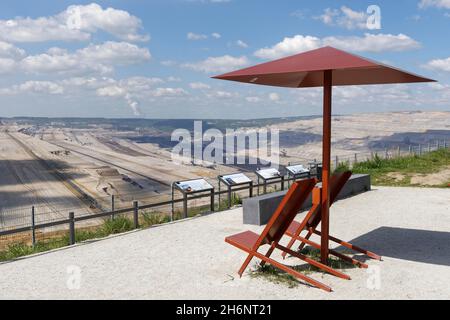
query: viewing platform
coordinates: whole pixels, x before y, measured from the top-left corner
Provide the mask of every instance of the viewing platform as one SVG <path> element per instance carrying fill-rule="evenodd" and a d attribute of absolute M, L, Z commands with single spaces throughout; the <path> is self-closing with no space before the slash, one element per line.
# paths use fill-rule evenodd
<path fill-rule="evenodd" d="M 372 191 L 336 202 L 330 211 L 330 224 L 334 234 L 380 254 L 384 261 L 362 260 L 369 265 L 369 269 L 352 268 L 340 270 L 351 277 L 350 282 L 327 274 L 314 272 L 309 275 L 332 287 L 334 292 L 328 293 L 300 282 L 292 289 L 285 283 L 275 283 L 264 277 L 252 277 L 248 271 L 240 279 L 236 271 L 245 258 L 245 254 L 224 242 L 225 237 L 248 230 L 260 233 L 263 227 L 242 224 L 242 209 L 240 208 L 99 240 L 0 264 L 0 299 L 273 299 L 448 299 L 450 292 L 447 279 L 450 279 L 450 208 L 449 204 L 450 190 L 442 189 L 373 187 Z M 80 288 L 70 288 L 74 270 L 79 270 Z M 303 261 L 290 257 L 284 261 L 287 265 L 301 265 Z M 257 259 L 250 264 L 254 267 Z M 277 254 L 276 259 L 283 262 Z"/>

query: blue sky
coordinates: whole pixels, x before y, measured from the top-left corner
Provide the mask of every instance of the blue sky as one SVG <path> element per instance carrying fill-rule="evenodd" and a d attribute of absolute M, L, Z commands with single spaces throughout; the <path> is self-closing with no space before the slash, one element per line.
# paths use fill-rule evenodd
<path fill-rule="evenodd" d="M 209 79 L 213 75 L 327 45 L 331 45 L 438 80 L 439 84 L 400 85 L 335 88 L 334 113 L 376 112 L 410 110 L 450 110 L 450 46 L 447 33 L 450 29 L 450 0 L 356 1 L 311 1 L 205 0 L 164 0 L 67 1 L 63 0 L 9 1 L 0 2 L 0 116 L 140 117 L 157 118 L 255 118 L 320 114 L 321 94 L 320 89 L 280 89 L 230 83 Z M 381 9 L 381 29 L 367 29 L 367 7 L 374 4 Z"/>

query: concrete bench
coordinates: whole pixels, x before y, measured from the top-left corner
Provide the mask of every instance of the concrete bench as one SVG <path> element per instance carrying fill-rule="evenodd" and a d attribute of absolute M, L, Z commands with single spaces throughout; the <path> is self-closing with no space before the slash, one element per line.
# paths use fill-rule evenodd
<path fill-rule="evenodd" d="M 267 224 L 267 223 L 273 214 L 287 192 L 287 190 L 285 191 L 277 192 L 268 194 L 246 199 L 243 200 L 243 220 L 244 224 L 257 225 L 259 226 Z M 371 190 L 371 180 L 369 175 L 356 174 L 351 177 L 338 196 L 338 200 L 356 195 L 360 193 L 366 192 Z M 312 206 L 312 197 L 310 195 L 303 208 L 303 210 L 308 209 Z"/>

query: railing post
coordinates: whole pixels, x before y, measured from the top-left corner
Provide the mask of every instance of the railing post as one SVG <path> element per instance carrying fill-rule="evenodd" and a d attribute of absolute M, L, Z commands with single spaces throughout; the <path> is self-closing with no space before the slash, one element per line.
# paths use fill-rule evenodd
<path fill-rule="evenodd" d="M 401 155 L 401 148 L 402 147 L 398 146 L 398 157 L 402 156 Z"/>
<path fill-rule="evenodd" d="M 74 245 L 75 243 L 75 219 L 74 212 L 70 212 L 69 215 L 69 245 Z"/>
<path fill-rule="evenodd" d="M 115 195 L 111 195 L 111 213 L 112 211 L 111 219 L 114 220 L 115 218 L 115 213 L 114 215 L 115 209 Z"/>
<path fill-rule="evenodd" d="M 355 153 L 354 158 L 354 162 L 355 164 L 358 163 L 358 158 L 357 153 Z"/>
<path fill-rule="evenodd" d="M 35 220 L 35 208 L 36 207 L 32 206 L 31 217 L 31 227 L 32 235 L 31 233 L 32 239 L 32 246 L 35 247 L 36 243 L 36 237 Z"/>
<path fill-rule="evenodd" d="M 188 198 L 187 194 L 183 194 L 183 219 L 186 219 L 188 216 L 188 201 L 187 197 Z"/>
<path fill-rule="evenodd" d="M 215 192 L 214 188 L 211 192 L 210 197 L 210 208 L 211 212 L 214 212 L 215 210 Z M 231 196 L 230 198 L 230 202 L 229 203 L 231 207 Z M 230 188 L 230 196 L 231 194 L 231 186 Z M 220 203 L 219 204 L 220 206 Z"/>
<path fill-rule="evenodd" d="M 419 156 L 423 155 L 422 154 L 422 146 L 423 145 L 419 144 Z"/>
<path fill-rule="evenodd" d="M 388 150 L 389 149 L 385 148 L 385 159 L 388 159 Z"/>
<path fill-rule="evenodd" d="M 138 217 L 139 219 L 138 213 L 139 207 L 138 205 L 138 201 L 134 201 L 133 204 L 134 209 L 133 212 L 134 228 L 137 229 L 139 228 L 139 224 Z"/>

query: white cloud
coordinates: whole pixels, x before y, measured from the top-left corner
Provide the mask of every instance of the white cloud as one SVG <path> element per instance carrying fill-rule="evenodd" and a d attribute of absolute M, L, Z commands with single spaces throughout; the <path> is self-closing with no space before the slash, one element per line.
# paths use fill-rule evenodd
<path fill-rule="evenodd" d="M 177 63 L 176 61 L 170 60 L 163 60 L 165 61 L 161 61 L 161 65 L 168 67 L 171 67 L 176 65 Z"/>
<path fill-rule="evenodd" d="M 190 31 L 187 35 L 187 39 L 189 40 L 196 41 L 200 40 L 204 40 L 208 38 L 208 36 L 203 34 L 198 34 L 191 32 Z"/>
<path fill-rule="evenodd" d="M 235 57 L 228 55 L 218 57 L 210 57 L 202 61 L 194 63 L 187 63 L 182 65 L 183 67 L 191 69 L 197 71 L 208 73 L 219 72 L 226 72 L 232 70 L 236 68 L 243 67 L 249 64 L 249 59 L 245 56 Z"/>
<path fill-rule="evenodd" d="M 199 90 L 210 89 L 211 87 L 210 85 L 200 82 L 192 82 L 194 83 L 190 83 L 190 87 L 195 90 Z"/>
<path fill-rule="evenodd" d="M 0 41 L 0 57 L 5 58 L 10 58 L 16 60 L 23 58 L 26 54 L 25 50 L 24 50 L 6 42 Z"/>
<path fill-rule="evenodd" d="M 12 42 L 34 42 L 57 41 L 85 41 L 90 39 L 92 34 L 99 31 L 103 31 L 123 40 L 130 41 L 148 41 L 150 36 L 138 34 L 142 27 L 141 20 L 125 11 L 111 8 L 104 9 L 98 4 L 93 3 L 88 5 L 76 5 L 70 6 L 65 10 L 57 15 L 45 17 L 40 17 L 35 19 L 28 17 L 24 18 L 20 17 L 8 20 L 0 20 L 0 39 Z"/>
<path fill-rule="evenodd" d="M 157 89 L 151 92 L 150 93 L 151 96 L 156 97 L 179 97 L 184 96 L 188 94 L 184 89 L 180 88 L 157 88 Z"/>
<path fill-rule="evenodd" d="M 9 73 L 17 69 L 18 63 L 26 54 L 25 50 L 19 48 L 11 44 L 6 42 L 0 41 L 0 73 Z"/>
<path fill-rule="evenodd" d="M 450 9 L 450 0 L 421 0 L 419 4 L 419 6 L 420 8 L 433 7 L 439 8 Z"/>
<path fill-rule="evenodd" d="M 28 73 L 64 73 L 68 72 L 75 73 L 91 73 L 93 72 L 103 74 L 110 73 L 114 70 L 114 66 L 122 66 L 141 63 L 151 59 L 151 55 L 148 49 L 139 47 L 133 44 L 122 42 L 113 42 L 109 41 L 98 45 L 91 45 L 85 48 L 80 49 L 73 53 L 70 53 L 66 50 L 58 48 L 53 48 L 42 54 L 26 57 L 19 63 L 22 70 Z"/>
<path fill-rule="evenodd" d="M 173 76 L 169 76 L 167 79 L 168 82 L 181 82 L 182 80 L 181 78 Z"/>
<path fill-rule="evenodd" d="M 64 93 L 64 88 L 60 85 L 54 82 L 46 81 L 26 81 L 27 82 L 7 88 L 0 89 L 0 94 L 5 95 L 12 95 L 32 93 L 38 94 L 42 94 L 59 95 Z"/>
<path fill-rule="evenodd" d="M 287 38 L 273 46 L 257 50 L 254 55 L 263 59 L 274 59 L 318 48 L 327 45 L 350 51 L 361 52 L 374 52 L 397 51 L 405 51 L 420 48 L 420 43 L 406 35 L 402 34 L 395 35 L 389 34 L 371 34 L 367 33 L 362 37 L 355 36 L 337 37 L 331 37 L 321 38 L 310 36 L 297 35 L 291 38 Z"/>
<path fill-rule="evenodd" d="M 132 77 L 117 81 L 115 80 L 110 84 L 104 87 L 101 87 L 96 90 L 96 94 L 101 97 L 112 98 L 123 98 L 127 104 L 136 116 L 143 115 L 138 105 L 140 105 L 139 101 L 143 100 L 147 101 L 154 98 L 176 98 L 185 96 L 189 94 L 182 88 L 161 87 L 154 87 L 165 82 L 159 78 L 136 77 Z"/>
<path fill-rule="evenodd" d="M 105 87 L 97 89 L 97 91 L 96 91 L 98 96 L 115 97 L 121 97 L 125 96 L 126 92 L 127 91 L 123 88 L 117 85 L 113 85 L 111 86 Z"/>
<path fill-rule="evenodd" d="M 253 103 L 257 103 L 261 101 L 261 98 L 253 96 L 249 96 L 251 97 L 247 97 L 245 98 L 247 102 Z"/>
<path fill-rule="evenodd" d="M 367 29 L 367 20 L 368 16 L 365 12 L 352 10 L 350 7 L 342 6 L 339 10 L 327 8 L 322 15 L 315 18 L 320 19 L 324 24 L 333 26 L 337 26 L 345 28 L 350 30 L 355 29 Z"/>
<path fill-rule="evenodd" d="M 17 63 L 14 59 L 6 58 L 0 58 L 0 74 L 7 73 L 9 73 L 13 71 L 17 68 Z"/>
<path fill-rule="evenodd" d="M 79 88 L 90 90 L 96 90 L 96 89 L 108 86 L 113 85 L 117 82 L 115 79 L 106 77 L 99 78 L 93 77 L 72 77 L 74 78 L 63 79 L 59 83 L 67 89 L 69 88 L 73 90 Z"/>
<path fill-rule="evenodd" d="M 83 49 L 77 51 L 77 53 L 82 60 L 95 60 L 101 63 L 120 65 L 129 65 L 143 62 L 151 59 L 151 54 L 147 48 L 141 48 L 136 45 L 125 42 L 114 42 L 110 41 L 99 45 L 91 45 Z"/>
<path fill-rule="evenodd" d="M 187 35 L 187 39 L 190 40 L 194 41 L 205 40 L 209 38 L 209 36 L 205 34 L 199 34 L 191 32 L 190 31 Z M 219 39 L 223 36 L 222 35 L 216 32 L 215 32 L 211 34 L 211 37 L 215 39 Z"/>
<path fill-rule="evenodd" d="M 450 72 L 450 56 L 449 58 L 443 59 L 435 59 L 430 61 L 425 65 L 423 66 L 426 68 L 437 71 L 441 71 Z"/>
<path fill-rule="evenodd" d="M 222 100 L 227 100 L 233 98 L 235 98 L 239 96 L 239 94 L 226 91 L 218 90 L 220 91 L 215 91 L 207 93 L 206 96 L 209 98 L 217 99 Z"/>
<path fill-rule="evenodd" d="M 236 43 L 236 45 L 242 48 L 247 48 L 249 47 L 247 43 L 241 40 L 237 40 Z"/>
<path fill-rule="evenodd" d="M 334 46 L 341 49 L 359 52 L 387 52 L 385 51 L 397 52 L 417 49 L 421 47 L 420 43 L 406 35 L 402 34 L 395 35 L 389 34 L 373 34 L 367 33 L 362 37 L 328 37 L 323 39 L 324 45 Z"/>
<path fill-rule="evenodd" d="M 295 37 L 289 38 L 287 37 L 277 44 L 273 46 L 260 49 L 256 51 L 254 55 L 260 58 L 265 59 L 274 59 L 289 55 L 314 49 L 321 47 L 321 41 L 319 38 L 311 36 L 296 35 Z"/>
<path fill-rule="evenodd" d="M 121 99 L 130 109 L 134 115 L 138 116 L 143 115 L 140 108 L 141 102 L 149 102 L 158 99 L 167 99 L 184 98 L 190 94 L 182 88 L 163 87 L 165 80 L 155 77 L 132 77 L 121 79 L 116 79 L 108 77 L 73 77 L 67 79 L 52 81 L 29 81 L 9 87 L 0 88 L 0 95 L 16 95 L 29 93 L 38 94 L 71 96 L 81 100 L 87 97 L 97 97 L 115 102 Z"/>

